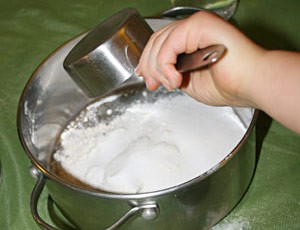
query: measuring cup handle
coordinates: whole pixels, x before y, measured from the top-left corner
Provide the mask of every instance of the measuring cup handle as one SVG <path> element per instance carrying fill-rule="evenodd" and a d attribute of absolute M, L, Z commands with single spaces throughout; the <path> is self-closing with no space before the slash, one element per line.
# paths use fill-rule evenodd
<path fill-rule="evenodd" d="M 201 69 L 206 67 L 218 61 L 224 54 L 227 48 L 223 45 L 212 45 L 205 48 L 200 49 L 192 53 L 188 54 L 180 54 L 177 58 L 176 69 L 181 73 L 189 72 Z"/>

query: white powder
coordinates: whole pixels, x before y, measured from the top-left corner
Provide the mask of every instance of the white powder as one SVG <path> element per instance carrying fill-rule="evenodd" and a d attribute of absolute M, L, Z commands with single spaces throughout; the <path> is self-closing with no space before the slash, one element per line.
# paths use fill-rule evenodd
<path fill-rule="evenodd" d="M 188 181 L 205 172 L 220 162 L 238 143 L 246 131 L 245 121 L 241 122 L 235 110 L 229 107 L 212 107 L 204 105 L 184 95 L 177 95 L 172 97 L 162 98 L 153 103 L 134 103 L 126 109 L 124 113 L 107 122 L 96 123 L 93 127 L 86 127 L 73 123 L 61 134 L 61 148 L 54 155 L 55 160 L 59 161 L 65 170 L 83 182 L 99 189 L 121 193 L 138 193 L 155 191 L 168 188 Z M 101 103 L 89 106 L 86 113 L 91 117 L 80 118 L 84 121 L 89 120 L 95 120 L 95 114 Z M 108 116 L 113 114 L 114 110 L 110 108 L 104 113 Z M 106 99 L 106 101 L 114 101 L 115 97 Z M 147 97 L 147 93 L 143 92 L 142 96 Z M 250 110 L 243 109 L 249 113 Z"/>
<path fill-rule="evenodd" d="M 212 230 L 244 230 L 251 229 L 251 225 L 249 220 L 246 217 L 242 216 L 235 215 L 229 214 L 232 216 L 228 216 L 219 223 L 211 228 L 209 229 Z"/>

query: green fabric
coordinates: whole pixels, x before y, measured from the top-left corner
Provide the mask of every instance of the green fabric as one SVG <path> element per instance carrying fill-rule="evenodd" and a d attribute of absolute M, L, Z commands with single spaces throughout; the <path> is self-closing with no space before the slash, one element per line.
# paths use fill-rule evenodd
<path fill-rule="evenodd" d="M 54 0 L 50 1 L 42 0 L 0 0 L 0 81 L 0 157 L 2 164 L 2 176 L 0 186 L 0 229 L 39 229 L 30 214 L 29 200 L 35 181 L 29 174 L 30 162 L 21 145 L 17 133 L 16 120 L 18 101 L 25 84 L 32 73 L 45 57 L 66 41 L 78 34 L 97 25 L 102 19 L 123 8 L 130 6 L 137 8 L 144 16 L 154 15 L 171 6 L 170 1 L 152 0 L 116 0 L 112 1 L 94 0 L 81 1 L 77 0 Z M 258 144 L 260 155 L 255 175 L 248 191 L 242 200 L 228 216 L 213 229 L 300 229 L 300 136 L 293 133 L 261 113 L 257 124 Z M 241 0 L 237 12 L 234 17 L 234 22 L 252 39 L 265 47 L 272 49 L 276 48 L 294 50 L 300 50 L 300 0 Z M 52 222 L 47 211 L 47 191 L 44 191 L 40 200 L 39 210 L 43 218 L 50 223 Z"/>

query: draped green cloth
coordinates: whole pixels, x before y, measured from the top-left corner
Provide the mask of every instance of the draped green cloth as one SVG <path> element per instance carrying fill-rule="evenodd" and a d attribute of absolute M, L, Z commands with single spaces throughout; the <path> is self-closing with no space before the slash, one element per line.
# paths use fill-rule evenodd
<path fill-rule="evenodd" d="M 2 165 L 2 170 L 0 186 L 0 229 L 40 229 L 31 216 L 29 203 L 30 197 L 35 181 L 29 174 L 28 168 L 31 164 L 20 143 L 17 132 L 16 119 L 18 102 L 22 91 L 28 79 L 37 67 L 49 54 L 66 41 L 83 32 L 95 26 L 102 20 L 118 10 L 131 6 L 139 10 L 144 17 L 156 15 L 163 10 L 171 7 L 171 1 L 155 0 L 117 0 L 111 1 L 97 0 L 54 0 L 50 1 L 42 0 L 13 0 L 7 1 L 1 0 L 0 13 L 0 146 L 0 157 Z M 293 133 L 271 119 L 261 112 L 257 124 L 257 148 L 260 154 L 255 174 L 248 191 L 241 201 L 227 217 L 214 227 L 214 229 L 300 229 L 300 136 Z M 284 49 L 300 51 L 300 0 L 241 0 L 237 11 L 232 21 L 253 40 L 263 46 L 270 49 Z M 41 215 L 47 222 L 54 224 L 47 210 L 47 189 L 40 198 L 39 209 Z"/>

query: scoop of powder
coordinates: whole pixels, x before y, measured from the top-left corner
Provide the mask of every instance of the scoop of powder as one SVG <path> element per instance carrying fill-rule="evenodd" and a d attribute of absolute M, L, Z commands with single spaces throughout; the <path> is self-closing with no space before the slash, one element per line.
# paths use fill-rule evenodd
<path fill-rule="evenodd" d="M 59 162 L 66 171 L 83 182 L 96 188 L 113 192 L 124 193 L 138 193 L 155 191 L 175 186 L 188 181 L 202 174 L 217 164 L 229 154 L 241 139 L 246 130 L 245 123 L 237 116 L 236 109 L 229 107 L 211 107 L 195 101 L 191 98 L 182 94 L 172 97 L 161 98 L 153 103 L 135 103 L 126 109 L 124 113 L 108 122 L 100 122 L 91 127 L 72 126 L 67 128 L 61 135 L 61 147 L 54 155 L 55 160 Z M 88 106 L 88 111 L 97 111 L 97 104 Z M 251 113 L 250 109 L 240 109 L 245 113 Z M 107 109 L 106 114 L 111 115 L 114 111 Z"/>

